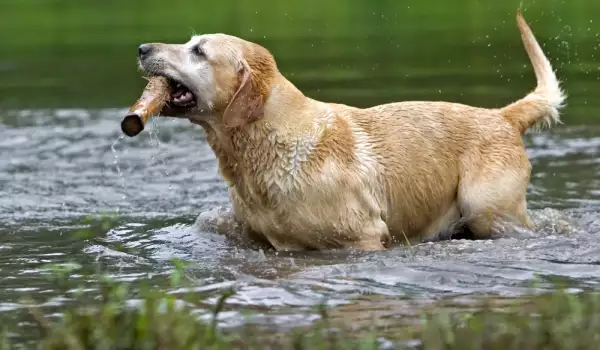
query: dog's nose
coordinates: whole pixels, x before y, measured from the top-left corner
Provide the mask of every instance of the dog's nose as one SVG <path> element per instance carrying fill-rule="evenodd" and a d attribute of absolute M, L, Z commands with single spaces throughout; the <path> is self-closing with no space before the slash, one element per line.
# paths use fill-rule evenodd
<path fill-rule="evenodd" d="M 147 55 L 151 52 L 153 48 L 152 44 L 147 44 L 147 43 L 139 46 L 138 51 L 140 58 L 142 58 Z"/>

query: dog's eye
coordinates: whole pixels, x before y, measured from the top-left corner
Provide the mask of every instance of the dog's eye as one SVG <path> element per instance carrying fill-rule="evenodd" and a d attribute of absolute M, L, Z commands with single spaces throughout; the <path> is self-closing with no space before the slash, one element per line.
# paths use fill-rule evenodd
<path fill-rule="evenodd" d="M 192 47 L 192 49 L 193 53 L 200 57 L 205 57 L 205 54 L 201 46 L 199 45 Z"/>

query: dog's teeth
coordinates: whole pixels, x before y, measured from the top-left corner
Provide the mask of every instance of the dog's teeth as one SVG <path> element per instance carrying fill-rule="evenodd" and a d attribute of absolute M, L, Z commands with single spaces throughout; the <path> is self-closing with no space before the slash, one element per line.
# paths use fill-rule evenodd
<path fill-rule="evenodd" d="M 176 88 L 178 88 L 182 87 L 182 84 L 181 83 L 177 83 Z"/>

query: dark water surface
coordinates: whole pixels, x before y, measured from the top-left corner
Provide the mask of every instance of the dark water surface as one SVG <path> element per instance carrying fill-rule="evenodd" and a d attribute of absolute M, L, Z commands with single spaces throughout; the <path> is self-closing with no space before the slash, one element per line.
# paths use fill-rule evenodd
<path fill-rule="evenodd" d="M 481 1 L 456 1 L 452 8 L 443 1 L 360 3 L 353 5 L 271 5 L 266 1 L 257 1 L 254 9 L 235 0 L 206 10 L 190 3 L 162 8 L 169 13 L 157 18 L 150 6 L 128 6 L 113 2 L 86 8 L 64 1 L 26 1 L 0 4 L 0 29 L 21 33 L 21 37 L 4 37 L 0 62 L 0 318 L 13 325 L 22 319 L 21 297 L 31 296 L 44 301 L 49 313 L 70 300 L 48 281 L 47 264 L 75 262 L 92 271 L 100 263 L 116 278 L 125 281 L 149 280 L 158 287 L 167 287 L 174 257 L 192 263 L 188 272 L 198 293 L 208 296 L 207 308 L 224 289 L 234 286 L 239 290 L 222 316 L 227 325 L 239 324 L 245 311 L 256 311 L 258 322 L 275 321 L 281 324 L 297 324 L 317 317 L 310 307 L 325 301 L 334 308 L 331 314 L 345 320 L 369 319 L 372 311 L 383 321 L 414 312 L 407 302 L 428 302 L 450 297 L 463 303 L 485 293 L 508 298 L 526 293 L 536 278 L 540 289 L 550 288 L 553 280 L 567 281 L 572 288 L 595 287 L 600 280 L 600 114 L 598 49 L 600 4 L 588 1 L 549 1 L 526 4 L 526 15 L 571 95 L 562 126 L 545 133 L 526 136 L 526 144 L 534 167 L 528 199 L 534 221 L 540 225 L 535 238 L 523 240 L 455 241 L 395 248 L 383 253 L 324 252 L 320 253 L 267 253 L 241 248 L 198 226 L 197 219 L 205 224 L 229 206 L 224 184 L 218 176 L 215 159 L 200 128 L 185 121 L 155 118 L 147 131 L 133 139 L 122 137 L 119 124 L 127 106 L 135 101 L 144 85 L 135 67 L 135 48 L 141 41 L 185 40 L 190 32 L 223 31 L 259 41 L 274 51 L 283 72 L 309 95 L 320 99 L 364 106 L 396 100 L 449 100 L 490 107 L 500 106 L 522 96 L 535 84 L 514 23 L 514 5 L 483 5 Z M 102 212 L 119 212 L 114 225 L 90 238 L 74 234 L 85 226 L 85 217 Z M 92 286 L 94 282 L 73 273 L 73 283 Z"/>

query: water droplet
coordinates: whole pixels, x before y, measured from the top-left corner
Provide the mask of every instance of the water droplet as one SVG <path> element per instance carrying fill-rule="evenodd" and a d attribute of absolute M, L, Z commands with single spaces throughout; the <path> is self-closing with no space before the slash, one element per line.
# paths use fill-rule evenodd
<path fill-rule="evenodd" d="M 121 135 L 112 143 L 111 148 L 114 157 L 113 164 L 114 164 L 117 171 L 117 173 L 121 180 L 121 186 L 124 190 L 126 185 L 125 183 L 125 179 L 121 170 L 119 163 L 119 156 L 116 148 L 117 144 L 125 137 Z M 125 199 L 126 195 L 123 195 L 123 199 Z"/>

